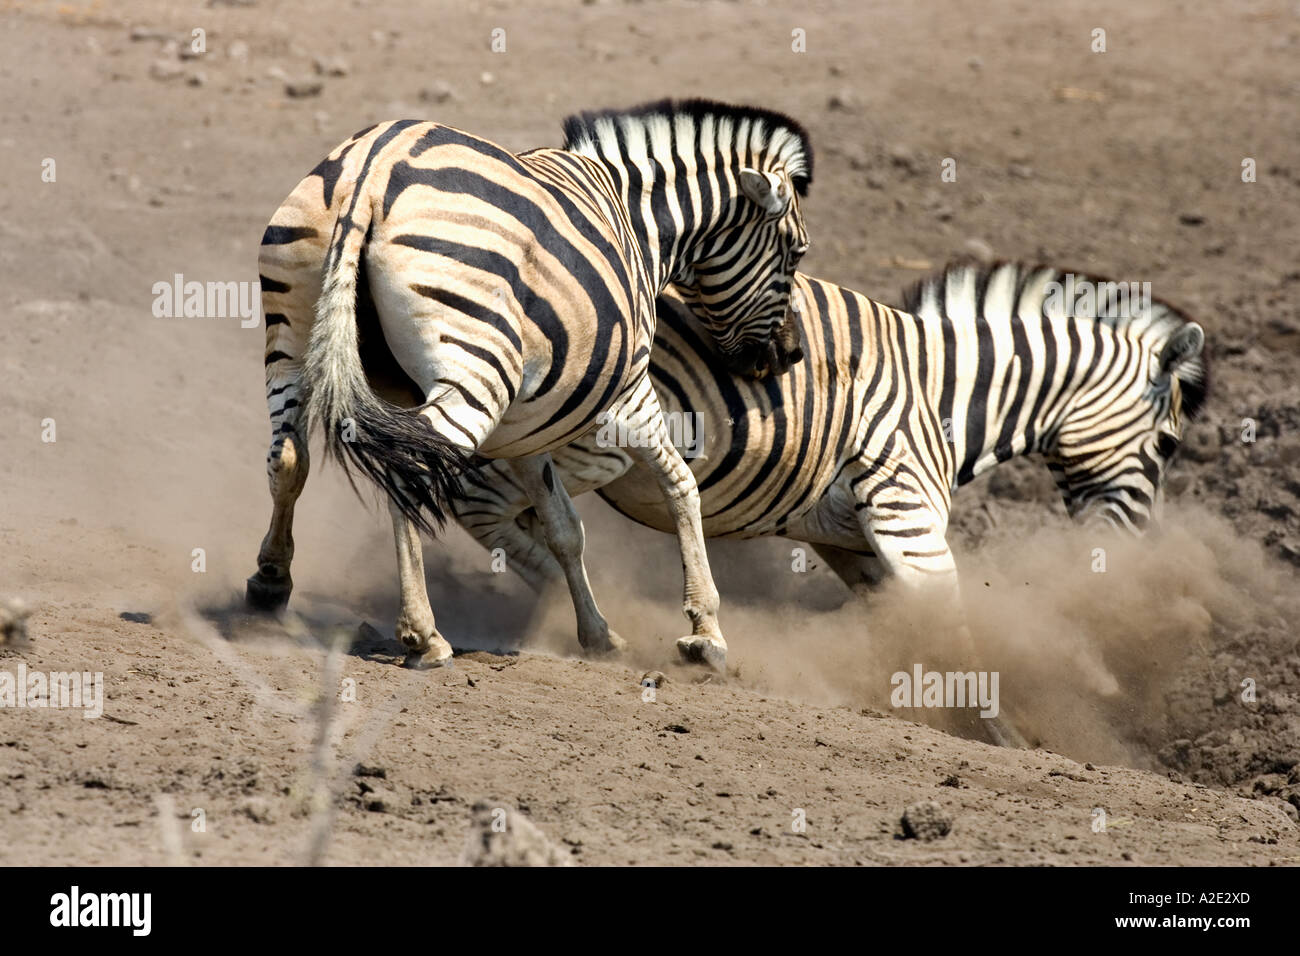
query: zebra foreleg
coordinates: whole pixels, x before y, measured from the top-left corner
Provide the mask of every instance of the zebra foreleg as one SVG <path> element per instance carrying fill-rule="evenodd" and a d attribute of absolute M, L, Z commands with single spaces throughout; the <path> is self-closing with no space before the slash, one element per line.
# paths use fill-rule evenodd
<path fill-rule="evenodd" d="M 676 641 L 679 654 L 688 662 L 705 663 L 720 671 L 725 670 L 727 647 L 718 622 L 719 596 L 709 567 L 701 516 L 699 491 L 693 474 L 669 439 L 658 401 L 647 380 L 640 402 L 631 401 L 614 415 L 621 432 L 633 437 L 624 450 L 653 474 L 664 497 L 677 534 L 684 572 L 683 611 L 692 624 L 692 634 Z"/>
<path fill-rule="evenodd" d="M 625 646 L 624 640 L 611 630 L 598 607 L 591 589 L 583 562 L 585 539 L 582 523 L 554 466 L 549 453 L 510 460 L 509 465 L 531 500 L 541 521 L 547 546 L 563 571 L 575 609 L 579 641 L 584 651 L 594 654 L 617 652 Z"/>
<path fill-rule="evenodd" d="M 814 550 L 853 593 L 857 597 L 865 600 L 872 596 L 885 574 L 885 567 L 875 555 L 828 544 L 811 543 Z"/>
<path fill-rule="evenodd" d="M 496 460 L 485 463 L 473 476 L 467 476 L 464 497 L 453 503 L 457 521 L 483 548 L 495 556 L 498 551 L 504 554 L 507 568 L 519 575 L 532 590 L 539 593 L 564 583 L 564 572 L 547 546 L 540 519 L 527 494 L 512 474 L 507 461 Z"/>
<path fill-rule="evenodd" d="M 962 662 L 976 661 L 978 656 L 972 633 L 964 618 L 957 569 L 945 537 L 946 521 L 920 494 L 902 485 L 890 483 L 876 484 L 863 476 L 854 490 L 857 516 L 867 541 L 884 566 L 910 589 L 937 597 L 944 612 L 943 629 L 948 630 Z M 1028 749 L 1029 744 L 1004 714 L 984 719 L 969 709 L 955 716 L 962 733 L 981 738 L 999 746 Z"/>

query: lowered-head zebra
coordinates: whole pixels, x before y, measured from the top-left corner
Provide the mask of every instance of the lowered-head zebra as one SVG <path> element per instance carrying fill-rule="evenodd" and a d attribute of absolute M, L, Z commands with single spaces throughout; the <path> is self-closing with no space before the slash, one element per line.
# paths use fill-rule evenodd
<path fill-rule="evenodd" d="M 717 663 L 725 655 L 692 474 L 669 441 L 648 372 L 656 321 L 655 298 L 673 279 L 686 284 L 693 311 L 732 367 L 748 369 L 764 356 L 788 307 L 790 282 L 808 242 L 798 203 L 812 175 L 812 153 L 804 130 L 779 113 L 703 101 L 662 102 L 630 110 L 582 114 L 565 122 L 565 147 L 516 153 L 450 127 L 413 120 L 381 124 L 338 146 L 287 198 L 267 227 L 259 260 L 267 325 L 267 387 L 273 435 L 268 461 L 274 509 L 247 595 L 254 606 L 280 607 L 289 597 L 293 507 L 307 477 L 307 426 L 321 425 L 330 451 L 385 489 L 394 523 L 402 597 L 396 633 L 421 667 L 446 661 L 453 651 L 437 630 L 426 592 L 418 531 L 440 524 L 474 465 L 493 460 L 539 515 L 545 540 L 574 593 L 581 643 L 594 652 L 619 647 L 585 583 L 582 527 L 548 454 L 589 431 L 603 414 L 640 437 L 631 454 L 654 477 L 681 543 L 691 635 L 678 643 L 683 655 Z"/>
<path fill-rule="evenodd" d="M 956 596 L 956 568 L 945 538 L 953 490 L 1013 455 L 1036 454 L 1052 469 L 1072 515 L 1138 533 L 1157 509 L 1165 470 L 1189 420 L 1205 401 L 1207 380 L 1201 327 L 1161 300 L 1131 302 L 1123 315 L 1109 315 L 1114 296 L 1082 298 L 1090 280 L 1042 267 L 958 263 L 913 288 L 905 298 L 910 311 L 891 309 L 850 290 L 802 275 L 797 276 L 791 315 L 807 358 L 781 377 L 754 382 L 716 372 L 710 339 L 677 296 L 662 295 L 651 374 L 667 415 L 693 414 L 698 444 L 690 461 L 698 482 L 705 533 L 711 537 L 785 536 L 810 543 L 854 589 L 876 584 L 889 573 L 911 584 L 940 584 Z M 535 516 L 499 470 L 489 467 L 473 477 L 471 493 L 457 505 L 457 518 L 485 547 L 506 549 L 512 566 L 538 589 L 557 572 L 537 540 Z M 555 453 L 555 464 L 571 495 L 595 489 L 620 512 L 654 528 L 671 528 L 646 476 L 625 453 L 594 434 Z"/>

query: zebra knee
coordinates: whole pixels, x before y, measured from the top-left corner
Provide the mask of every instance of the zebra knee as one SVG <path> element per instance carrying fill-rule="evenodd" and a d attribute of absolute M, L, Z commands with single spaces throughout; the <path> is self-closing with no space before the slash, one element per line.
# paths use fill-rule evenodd
<path fill-rule="evenodd" d="M 552 553 L 563 565 L 567 566 L 582 559 L 585 545 L 585 536 L 581 521 L 575 517 L 572 521 L 561 520 L 545 526 L 545 539 Z"/>

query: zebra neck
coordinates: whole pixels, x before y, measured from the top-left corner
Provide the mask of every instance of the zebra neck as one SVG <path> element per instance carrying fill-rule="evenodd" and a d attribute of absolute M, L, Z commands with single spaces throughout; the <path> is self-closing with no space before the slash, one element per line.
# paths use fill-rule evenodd
<path fill-rule="evenodd" d="M 956 324 L 944 322 L 926 328 L 930 355 L 943 356 L 943 364 L 929 376 L 933 407 L 945 441 L 952 450 L 951 487 L 956 488 L 967 483 L 997 465 L 1017 456 L 1039 453 L 1052 444 L 1068 401 L 1080 386 L 1083 375 L 1065 355 L 1056 354 L 1054 363 L 1045 363 L 1040 351 L 1030 347 L 1009 328 L 998 328 L 993 323 Z"/>
<path fill-rule="evenodd" d="M 612 160 L 603 154 L 597 157 L 611 176 L 629 214 L 631 228 L 649 276 L 657 283 L 656 292 L 663 292 L 683 266 L 696 261 L 709 242 L 722 230 L 734 225 L 745 207 L 735 201 L 739 196 L 736 173 L 739 167 L 734 158 L 719 153 L 699 169 L 700 155 L 687 159 L 661 147 L 656 151 L 648 148 L 646 154 L 625 153 Z"/>

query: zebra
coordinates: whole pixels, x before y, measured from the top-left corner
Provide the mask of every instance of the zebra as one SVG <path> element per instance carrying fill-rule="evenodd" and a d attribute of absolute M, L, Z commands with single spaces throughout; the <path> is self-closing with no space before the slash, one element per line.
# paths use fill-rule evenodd
<path fill-rule="evenodd" d="M 958 261 L 908 290 L 900 311 L 853 291 L 800 273 L 796 280 L 790 317 L 806 358 L 783 376 L 751 381 L 717 372 L 714 345 L 672 290 L 660 297 L 651 375 L 666 413 L 693 412 L 705 423 L 691 466 L 697 477 L 705 535 L 720 538 L 782 536 L 810 544 L 855 593 L 868 594 L 890 575 L 912 588 L 933 587 L 956 608 L 959 600 L 958 574 L 946 537 L 952 493 L 995 465 L 1021 454 L 1045 459 L 1073 519 L 1140 535 L 1159 511 L 1165 471 L 1188 422 L 1204 407 L 1209 383 L 1203 328 L 1175 307 L 1156 298 L 1115 316 L 1112 296 L 1083 293 L 1109 285 L 1044 266 Z M 540 546 L 536 516 L 508 477 L 496 465 L 477 472 L 456 509 L 457 520 L 487 549 L 504 549 L 508 565 L 540 592 L 555 576 L 554 563 Z M 621 513 L 654 529 L 670 529 L 645 475 L 623 448 L 611 447 L 595 432 L 555 453 L 555 467 L 571 496 L 594 490 Z"/>
<path fill-rule="evenodd" d="M 293 508 L 308 475 L 308 428 L 323 427 L 328 452 L 384 489 L 393 521 L 401 589 L 397 637 L 407 647 L 409 667 L 438 666 L 452 657 L 452 647 L 437 630 L 426 591 L 419 534 L 440 528 L 466 477 L 485 462 L 499 461 L 531 501 L 575 598 L 580 643 L 591 653 L 616 652 L 624 643 L 599 614 L 582 565 L 583 527 L 551 465 L 550 452 L 585 434 L 604 413 L 641 437 L 634 454 L 660 485 L 681 544 L 685 582 L 683 607 L 693 629 L 677 646 L 687 659 L 718 664 L 726 654 L 692 473 L 667 438 L 648 370 L 658 292 L 676 282 L 730 368 L 745 372 L 766 360 L 786 312 L 795 269 L 809 244 L 799 204 L 812 179 L 813 157 L 808 135 L 794 120 L 773 111 L 700 100 L 665 100 L 629 109 L 580 113 L 564 121 L 565 145 L 516 154 L 450 126 L 406 120 L 365 129 L 334 149 L 283 202 L 264 234 L 259 261 L 266 321 L 266 385 L 273 434 L 267 464 L 274 511 L 246 592 L 251 606 L 278 610 L 290 598 Z"/>

